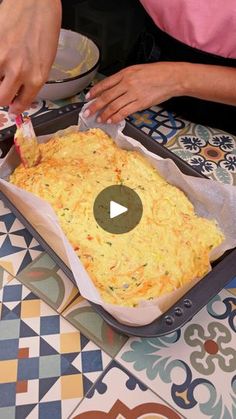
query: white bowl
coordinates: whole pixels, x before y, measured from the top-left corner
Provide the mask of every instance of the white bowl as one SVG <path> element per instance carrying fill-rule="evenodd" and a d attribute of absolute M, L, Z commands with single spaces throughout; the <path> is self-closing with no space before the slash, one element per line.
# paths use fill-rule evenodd
<path fill-rule="evenodd" d="M 100 58 L 100 51 L 96 44 L 89 38 L 79 33 L 69 30 L 61 29 L 58 46 L 56 57 L 54 63 L 50 72 L 48 80 L 41 89 L 38 95 L 39 99 L 58 100 L 70 97 L 82 91 L 86 87 L 87 87 L 94 77 L 98 69 Z"/>

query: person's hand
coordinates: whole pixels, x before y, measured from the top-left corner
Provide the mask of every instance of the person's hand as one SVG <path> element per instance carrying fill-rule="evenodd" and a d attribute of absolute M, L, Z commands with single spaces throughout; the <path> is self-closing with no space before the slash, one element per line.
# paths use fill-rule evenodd
<path fill-rule="evenodd" d="M 0 6 L 0 35 L 1 43 L 0 66 L 0 106 L 9 106 L 9 113 L 17 115 L 25 110 L 31 103 L 46 80 L 55 57 L 61 24 L 61 0 L 3 0 Z"/>
<path fill-rule="evenodd" d="M 162 62 L 158 63 L 146 64 L 128 67 L 109 77 L 101 81 L 91 88 L 90 92 L 86 95 L 86 99 L 96 99 L 89 106 L 85 112 L 85 117 L 93 114 L 99 111 L 98 122 L 117 123 L 132 113 L 142 110 L 165 101 L 172 97 L 181 95 L 182 83 L 181 73 L 182 63 L 177 63 Z"/>

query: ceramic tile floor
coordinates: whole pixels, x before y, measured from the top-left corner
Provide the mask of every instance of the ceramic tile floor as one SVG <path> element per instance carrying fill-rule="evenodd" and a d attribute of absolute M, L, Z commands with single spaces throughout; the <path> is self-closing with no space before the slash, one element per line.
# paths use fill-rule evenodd
<path fill-rule="evenodd" d="M 158 388 L 158 394 L 167 402 L 185 416 L 192 419 L 204 417 L 215 418 L 235 418 L 236 408 L 235 402 L 236 382 L 235 372 L 236 368 L 236 317 L 236 299 L 225 290 L 218 295 L 185 326 L 179 331 L 162 338 L 145 339 L 133 338 L 126 343 L 116 358 L 125 367 L 155 392 Z"/>
<path fill-rule="evenodd" d="M 0 405 L 0 419 L 94 418 L 98 419 L 149 418 L 189 418 L 234 419 L 236 415 L 236 336 L 236 278 L 179 332 L 160 338 L 151 339 L 127 338 L 115 332 L 96 314 L 94 310 L 79 294 L 77 289 L 11 212 L 0 203 Z M 157 106 L 149 110 L 134 114 L 131 122 L 163 144 L 204 174 L 224 183 L 235 184 L 236 162 L 236 145 L 235 137 L 210 128 L 192 124 L 164 111 Z M 44 112 L 57 105 L 43 102 L 35 105 L 36 111 Z M 3 109 L 0 116 L 6 115 Z"/>
<path fill-rule="evenodd" d="M 110 361 L 110 357 L 96 345 L 16 279 L 12 277 L 3 287 L 0 291 L 0 419 L 21 418 L 67 418 L 104 370 Z"/>

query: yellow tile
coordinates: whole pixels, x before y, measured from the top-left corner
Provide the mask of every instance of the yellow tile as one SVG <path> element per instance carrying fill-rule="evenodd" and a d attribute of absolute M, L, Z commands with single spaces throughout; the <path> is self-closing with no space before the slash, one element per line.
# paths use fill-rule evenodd
<path fill-rule="evenodd" d="M 6 361 L 0 361 L 0 383 L 4 383 L 15 382 L 17 381 L 17 367 L 18 361 L 16 360 L 8 360 Z"/>
<path fill-rule="evenodd" d="M 0 266 L 11 274 L 14 275 L 14 269 L 13 265 L 11 261 L 2 261 L 2 259 L 0 262 Z"/>
<path fill-rule="evenodd" d="M 62 376 L 61 379 L 61 394 L 62 400 L 69 399 L 78 398 L 82 398 L 83 396 L 83 387 L 82 374 L 74 374 L 72 375 Z"/>
<path fill-rule="evenodd" d="M 80 337 L 80 333 L 78 332 L 72 332 L 70 333 L 62 333 L 60 336 L 60 343 L 61 349 L 60 347 L 61 353 L 81 352 Z"/>
<path fill-rule="evenodd" d="M 25 318 L 38 317 L 40 316 L 40 300 L 26 300 L 21 302 L 21 318 Z"/>

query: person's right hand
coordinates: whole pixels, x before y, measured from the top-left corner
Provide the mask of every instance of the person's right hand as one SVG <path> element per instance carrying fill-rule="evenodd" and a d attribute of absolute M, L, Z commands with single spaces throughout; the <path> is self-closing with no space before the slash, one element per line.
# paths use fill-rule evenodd
<path fill-rule="evenodd" d="M 0 66 L 0 106 L 9 106 L 9 113 L 16 115 L 24 111 L 31 103 L 46 80 L 54 60 L 57 48 L 61 24 L 61 4 L 60 0 L 4 0 L 0 5 L 0 35 L 1 43 Z"/>

